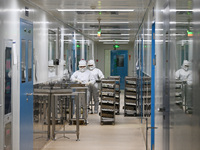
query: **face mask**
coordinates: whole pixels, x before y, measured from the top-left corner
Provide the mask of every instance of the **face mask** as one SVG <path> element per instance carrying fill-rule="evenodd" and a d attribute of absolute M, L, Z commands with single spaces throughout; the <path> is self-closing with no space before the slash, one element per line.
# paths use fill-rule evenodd
<path fill-rule="evenodd" d="M 185 66 L 184 69 L 186 71 L 188 71 L 189 67 Z"/>
<path fill-rule="evenodd" d="M 78 69 L 82 72 L 85 72 L 86 68 L 86 67 Z"/>
<path fill-rule="evenodd" d="M 90 66 L 89 69 L 89 70 L 93 70 L 94 68 L 94 66 Z"/>

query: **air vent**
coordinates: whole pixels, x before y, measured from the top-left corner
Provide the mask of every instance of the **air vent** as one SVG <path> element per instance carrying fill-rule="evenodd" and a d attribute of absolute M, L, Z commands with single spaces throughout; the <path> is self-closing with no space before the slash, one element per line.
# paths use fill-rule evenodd
<path fill-rule="evenodd" d="M 94 11 L 96 12 L 88 11 L 77 11 L 76 13 L 80 15 L 91 15 L 89 14 L 95 15 L 93 14 L 97 15 L 100 13 L 97 11 L 98 12 Z M 107 12 L 103 11 L 102 13 L 101 11 L 101 15 L 118 15 L 118 12 L 115 11 L 111 12 Z"/>

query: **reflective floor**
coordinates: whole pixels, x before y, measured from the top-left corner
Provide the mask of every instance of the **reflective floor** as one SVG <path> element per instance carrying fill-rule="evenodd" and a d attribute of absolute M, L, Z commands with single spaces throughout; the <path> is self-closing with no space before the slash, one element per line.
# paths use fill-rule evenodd
<path fill-rule="evenodd" d="M 145 132 L 143 131 L 144 127 L 139 120 L 133 117 L 124 117 L 122 108 L 121 111 L 121 115 L 116 115 L 116 124 L 114 125 L 100 125 L 100 116 L 96 114 L 89 114 L 89 123 L 86 127 L 86 125 L 81 125 L 80 128 L 80 141 L 76 142 L 76 136 L 75 134 L 63 136 L 64 135 L 57 135 L 56 137 L 56 141 L 50 141 L 44 146 L 42 150 L 63 150 L 67 149 L 78 150 L 103 150 L 101 149 L 108 150 L 144 150 L 146 149 L 145 144 Z M 69 126 L 68 124 L 65 126 L 67 130 L 71 130 L 75 129 L 75 126 Z M 123 106 L 123 94 L 121 94 L 122 101 L 121 102 L 121 109 Z M 40 141 L 42 144 L 42 137 L 39 141 L 34 143 L 38 145 L 39 145 Z"/>
<path fill-rule="evenodd" d="M 42 150 L 63 150 L 67 148 L 68 149 L 79 150 L 103 150 L 101 149 L 108 150 L 145 150 L 145 144 L 144 139 L 142 133 L 141 126 L 138 120 L 128 117 L 130 118 L 124 118 L 121 114 L 120 116 L 116 116 L 116 125 L 105 125 L 101 126 L 99 122 L 99 116 L 97 115 L 90 115 L 89 118 L 89 125 L 85 126 L 81 126 L 80 131 L 81 132 L 80 136 L 80 140 L 78 143 L 76 140 L 76 136 L 74 135 L 65 135 L 69 138 L 65 138 L 60 135 L 57 136 L 57 140 L 56 141 L 52 141 L 46 145 L 44 149 Z M 67 130 L 73 127 L 66 126 Z"/>

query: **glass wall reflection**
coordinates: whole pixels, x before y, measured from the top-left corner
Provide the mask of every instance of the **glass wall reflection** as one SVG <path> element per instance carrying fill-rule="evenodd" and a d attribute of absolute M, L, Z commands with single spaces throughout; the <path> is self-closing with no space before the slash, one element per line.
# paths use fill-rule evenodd
<path fill-rule="evenodd" d="M 185 113 L 190 114 L 191 114 L 193 109 L 192 98 L 192 83 L 193 85 L 192 78 L 192 68 L 193 48 L 193 25 L 192 23 L 193 19 L 193 14 L 190 10 L 192 8 L 188 8 L 184 10 L 186 11 L 177 11 L 176 14 L 176 70 L 175 74 L 176 84 L 176 104 L 180 106 L 180 107 Z M 177 10 L 180 10 L 179 6 L 177 4 Z"/>

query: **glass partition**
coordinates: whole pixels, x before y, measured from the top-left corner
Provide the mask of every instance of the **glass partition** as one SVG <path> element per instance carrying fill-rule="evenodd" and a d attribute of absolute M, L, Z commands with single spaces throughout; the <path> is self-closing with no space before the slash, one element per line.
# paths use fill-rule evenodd
<path fill-rule="evenodd" d="M 32 81 L 32 53 L 33 55 L 32 48 L 32 41 L 29 40 L 28 43 L 28 81 Z"/>
<path fill-rule="evenodd" d="M 52 31 L 53 30 L 48 30 L 48 60 L 51 61 L 49 60 L 54 60 L 56 57 L 56 32 Z"/>
<path fill-rule="evenodd" d="M 176 103 L 186 114 L 190 114 L 193 112 L 192 109 L 193 108 L 192 101 L 192 68 L 193 48 L 193 28 L 192 19 L 193 13 L 191 12 L 186 11 L 184 12 L 177 12 L 176 15 L 176 22 L 177 20 L 176 29 L 176 70 L 175 74 L 176 84 Z M 178 23 L 180 22 L 185 22 L 183 23 Z"/>
<path fill-rule="evenodd" d="M 21 81 L 22 83 L 26 82 L 26 40 L 22 40 L 21 43 L 21 47 L 22 51 L 21 54 L 22 55 L 21 60 Z"/>

